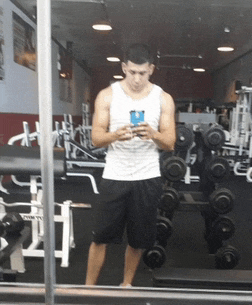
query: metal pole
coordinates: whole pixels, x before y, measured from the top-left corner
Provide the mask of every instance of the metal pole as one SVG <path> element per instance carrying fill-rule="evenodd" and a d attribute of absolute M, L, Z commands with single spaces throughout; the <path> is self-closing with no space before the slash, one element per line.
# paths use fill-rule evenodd
<path fill-rule="evenodd" d="M 41 171 L 43 195 L 44 223 L 44 251 L 45 249 L 44 264 L 45 292 L 45 298 L 46 304 L 54 305 L 55 274 L 55 257 L 54 259 L 55 243 L 54 214 L 54 184 L 53 161 L 52 130 L 52 76 L 51 45 L 51 0 L 37 0 L 37 29 L 38 63 L 38 75 L 39 97 L 39 109 L 40 127 L 41 135 L 40 139 L 41 165 Z"/>

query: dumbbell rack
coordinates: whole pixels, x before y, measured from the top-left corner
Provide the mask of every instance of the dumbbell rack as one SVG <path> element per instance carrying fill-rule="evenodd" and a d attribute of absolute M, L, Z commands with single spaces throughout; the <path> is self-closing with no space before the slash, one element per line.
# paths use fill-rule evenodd
<path fill-rule="evenodd" d="M 43 213 L 43 194 L 41 189 L 37 194 L 36 184 L 36 180 L 31 178 L 31 189 L 32 199 L 30 203 L 21 202 L 9 203 L 5 203 L 1 197 L 0 200 L 0 219 L 6 214 L 5 207 L 12 208 L 19 206 L 23 206 L 30 207 L 30 213 L 20 213 L 24 221 L 28 221 L 31 222 L 31 241 L 27 248 L 22 248 L 22 255 L 26 257 L 44 257 L 45 251 L 44 249 L 39 249 L 40 245 L 44 240 L 44 227 L 43 222 L 44 218 Z M 62 202 L 62 204 L 56 202 L 54 206 L 60 206 L 60 211 L 58 215 L 54 214 L 54 222 L 62 223 L 62 235 L 61 250 L 55 250 L 55 258 L 61 258 L 61 267 L 69 267 L 69 256 L 71 248 L 75 248 L 74 238 L 73 219 L 72 208 L 75 207 L 87 208 L 91 208 L 91 204 L 78 203 L 80 204 L 74 204 L 69 200 Z"/>
<path fill-rule="evenodd" d="M 143 257 L 145 263 L 152 269 L 161 267 L 165 260 L 166 253 L 164 249 L 167 243 L 164 237 L 166 235 L 167 239 L 171 236 L 173 215 L 176 210 L 195 210 L 200 211 L 205 221 L 205 239 L 208 245 L 209 250 L 209 254 L 215 254 L 216 264 L 216 268 L 220 268 L 230 269 L 235 267 L 240 259 L 238 251 L 232 246 L 223 247 L 223 241 L 229 239 L 234 232 L 234 225 L 230 219 L 224 215 L 230 212 L 233 207 L 234 196 L 230 190 L 223 188 L 218 188 L 218 183 L 229 176 L 229 163 L 223 158 L 218 156 L 215 152 L 223 146 L 225 137 L 223 130 L 216 125 L 210 127 L 203 124 L 197 124 L 196 128 L 193 127 L 179 126 L 177 133 L 177 138 L 175 154 L 163 160 L 161 154 L 161 166 L 163 175 L 166 180 L 164 184 L 164 193 L 161 198 L 157 226 L 158 231 L 157 240 L 154 247 L 145 251 Z M 199 191 L 176 191 L 176 182 L 181 183 L 187 172 L 188 167 L 186 162 L 190 159 L 191 147 L 194 147 L 197 156 L 196 161 L 197 176 L 199 184 Z M 224 228 L 220 235 L 216 234 L 216 225 L 218 229 L 224 223 Z M 226 255 L 228 263 L 224 265 Z M 197 139 L 197 143 L 193 142 Z M 231 229 L 226 231 L 226 228 Z M 221 261 L 223 257 L 223 264 Z"/>

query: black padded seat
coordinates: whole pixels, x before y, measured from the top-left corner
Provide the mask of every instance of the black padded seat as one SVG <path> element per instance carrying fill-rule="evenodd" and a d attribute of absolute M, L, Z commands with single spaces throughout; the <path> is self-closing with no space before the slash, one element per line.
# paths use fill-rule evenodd
<path fill-rule="evenodd" d="M 36 146 L 37 147 L 30 147 L 11 145 L 0 146 L 0 175 L 19 175 L 24 174 L 38 176 L 36 175 L 41 175 L 40 147 Z M 54 152 L 54 175 L 60 177 L 65 176 L 66 171 L 65 154 L 64 149 L 55 149 Z"/>

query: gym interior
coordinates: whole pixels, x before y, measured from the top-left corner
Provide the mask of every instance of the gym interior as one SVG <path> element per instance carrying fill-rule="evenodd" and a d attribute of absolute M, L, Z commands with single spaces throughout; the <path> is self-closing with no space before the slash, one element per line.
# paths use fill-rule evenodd
<path fill-rule="evenodd" d="M 0 292 L 0 304 L 188 304 L 246 304 L 252 302 L 251 286 L 252 280 L 251 194 L 252 172 L 252 112 L 251 108 L 252 80 L 251 76 L 252 42 L 252 2 L 247 0 L 199 0 L 187 1 L 137 0 L 133 1 L 103 0 L 0 0 L 0 216 Z M 176 146 L 173 154 L 160 150 L 160 164 L 164 189 L 158 211 L 156 244 L 151 248 L 144 251 L 132 288 L 126 290 L 119 287 L 123 275 L 124 253 L 127 241 L 125 236 L 123 244 L 109 245 L 106 262 L 96 287 L 84 286 L 89 245 L 92 239 L 92 227 L 95 211 L 99 202 L 99 184 L 105 164 L 106 149 L 93 147 L 91 133 L 95 99 L 99 91 L 123 77 L 121 69 L 122 53 L 128 45 L 135 42 L 148 43 L 156 54 L 155 63 L 156 67 L 150 81 L 159 85 L 174 98 L 176 109 Z M 98 21 L 112 27 L 101 31 L 91 27 Z"/>

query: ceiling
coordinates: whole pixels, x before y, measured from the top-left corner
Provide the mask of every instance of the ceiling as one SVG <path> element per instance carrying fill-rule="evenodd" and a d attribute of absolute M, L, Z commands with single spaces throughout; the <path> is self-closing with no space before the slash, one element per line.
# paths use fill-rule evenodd
<path fill-rule="evenodd" d="M 121 56 L 123 51 L 130 43 L 139 42 L 148 43 L 156 54 L 160 56 L 157 63 L 159 69 L 190 69 L 196 67 L 205 68 L 207 72 L 211 72 L 222 67 L 233 60 L 252 50 L 252 0 L 103 0 L 51 0 L 52 12 L 52 35 L 63 44 L 68 41 L 73 43 L 73 53 L 77 60 L 84 63 L 90 68 L 105 66 L 109 69 L 119 69 L 119 64 L 112 64 L 106 61 L 107 56 L 117 55 Z M 93 30 L 92 25 L 97 19 L 106 19 L 111 22 L 113 29 L 110 33 L 100 33 Z M 36 0 L 14 0 L 32 15 L 36 4 Z M 231 43 L 235 49 L 233 52 L 225 53 L 217 52 L 217 47 L 224 43 Z"/>

